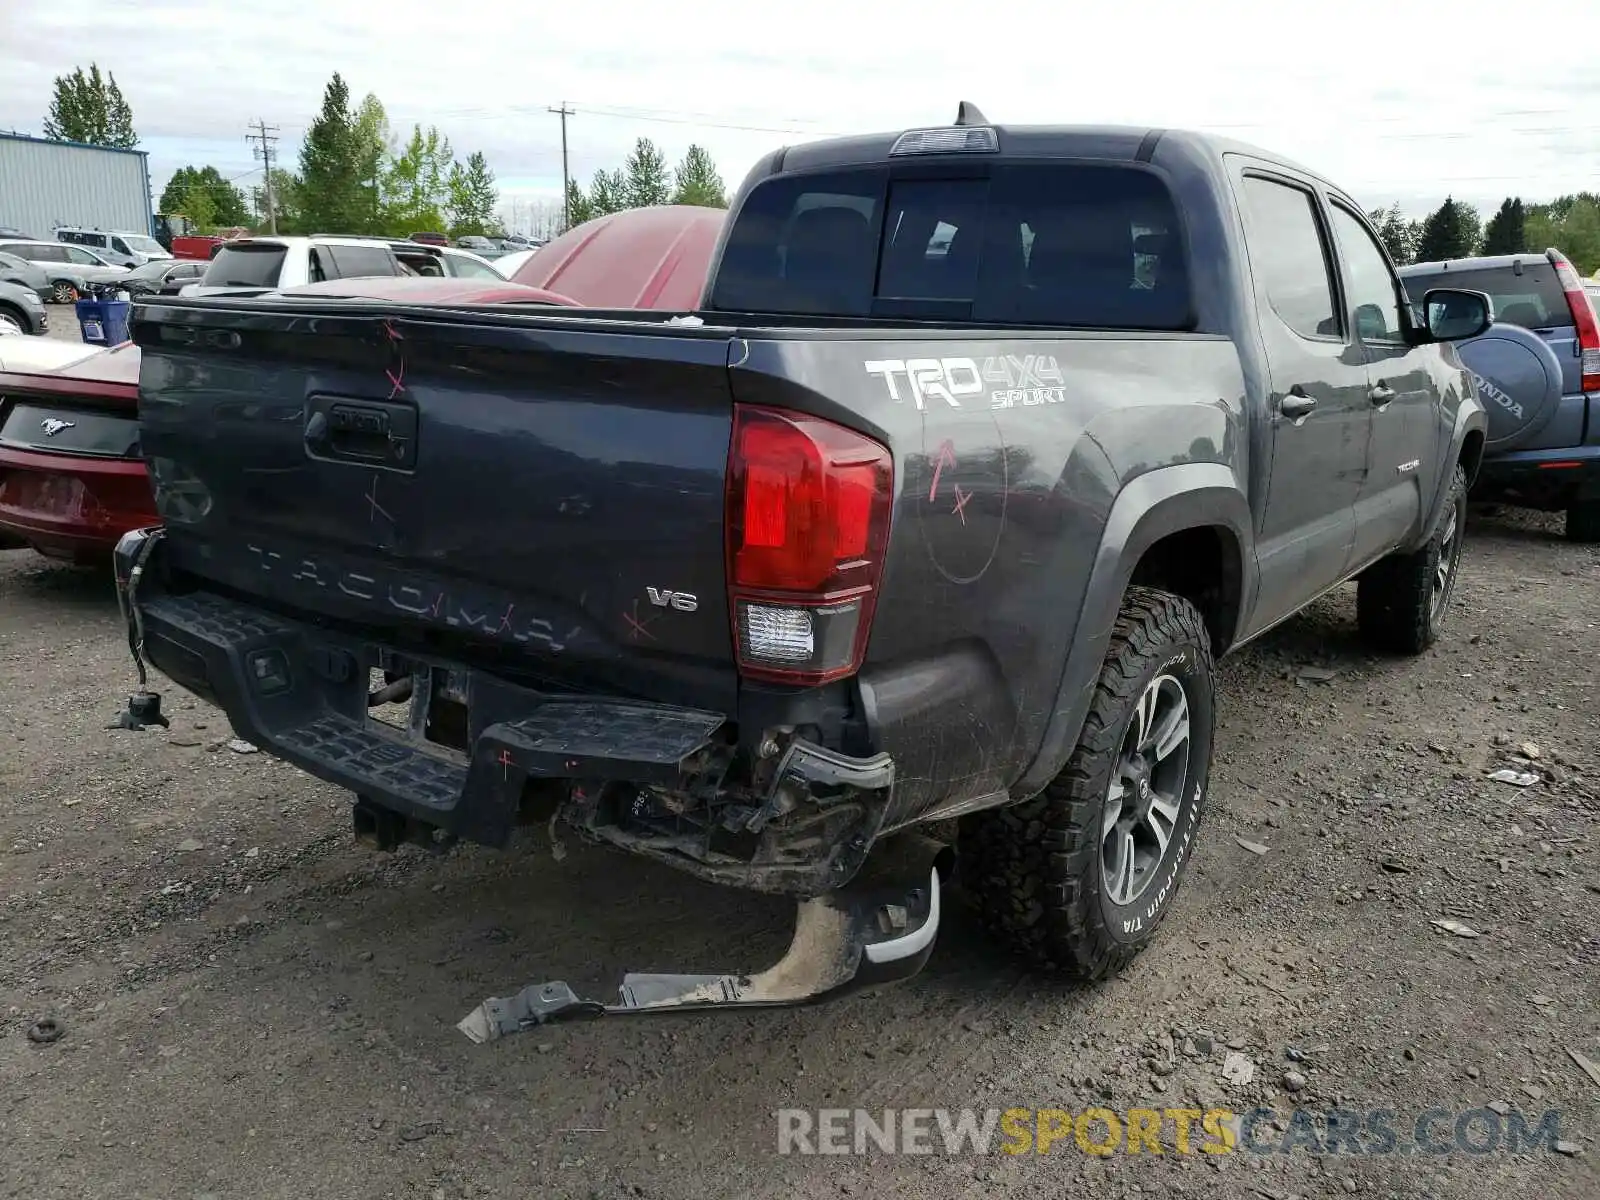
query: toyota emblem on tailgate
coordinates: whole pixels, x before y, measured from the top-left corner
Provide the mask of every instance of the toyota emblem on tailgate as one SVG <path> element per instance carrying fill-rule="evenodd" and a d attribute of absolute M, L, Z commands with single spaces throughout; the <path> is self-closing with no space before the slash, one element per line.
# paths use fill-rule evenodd
<path fill-rule="evenodd" d="M 63 429 L 75 427 L 75 422 L 66 421 L 55 418 L 48 418 L 40 422 L 41 428 L 47 437 L 52 437 Z"/>

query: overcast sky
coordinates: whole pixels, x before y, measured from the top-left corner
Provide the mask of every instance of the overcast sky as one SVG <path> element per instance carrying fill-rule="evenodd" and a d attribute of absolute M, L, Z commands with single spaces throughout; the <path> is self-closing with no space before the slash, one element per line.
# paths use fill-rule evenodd
<path fill-rule="evenodd" d="M 1532 200 L 1600 186 L 1600 0 L 1548 0 L 1520 8 L 1503 0 L 1348 0 L 1332 5 L 1293 0 L 1114 0 L 1083 15 L 1071 0 L 954 1 L 586 0 L 558 5 L 498 0 L 276 0 L 263 6 L 219 0 L 0 0 L 0 128 L 39 134 L 54 76 L 94 60 L 114 73 L 132 108 L 157 194 L 176 166 L 213 164 L 244 187 L 260 180 L 244 133 L 257 117 L 279 126 L 282 161 L 291 167 L 331 72 L 342 72 L 355 99 L 375 91 L 398 132 L 417 122 L 438 124 L 460 156 L 482 149 L 507 195 L 560 194 L 560 123 L 546 108 L 568 102 L 571 171 L 581 180 L 620 163 L 637 136 L 651 136 L 674 161 L 692 141 L 708 147 L 731 188 L 765 149 L 822 135 L 949 122 L 960 99 L 971 99 L 997 123 L 1086 122 L 1206 128 L 1269 147 L 1325 172 L 1370 207 L 1395 201 L 1417 216 L 1452 192 L 1490 210 L 1510 192 Z"/>

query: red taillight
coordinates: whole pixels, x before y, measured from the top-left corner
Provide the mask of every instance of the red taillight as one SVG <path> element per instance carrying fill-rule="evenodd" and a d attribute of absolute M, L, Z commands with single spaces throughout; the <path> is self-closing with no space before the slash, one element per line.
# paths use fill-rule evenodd
<path fill-rule="evenodd" d="M 1559 250 L 1551 249 L 1546 251 L 1565 294 L 1574 323 L 1581 359 L 1581 378 L 1580 389 L 1584 392 L 1600 391 L 1600 322 L 1580 276 L 1570 261 Z"/>
<path fill-rule="evenodd" d="M 744 676 L 812 686 L 858 670 L 870 627 L 888 534 L 893 478 L 891 454 L 884 446 L 848 428 L 804 414 L 740 405 L 736 407 L 728 467 L 725 518 L 728 589 L 739 665 Z"/>

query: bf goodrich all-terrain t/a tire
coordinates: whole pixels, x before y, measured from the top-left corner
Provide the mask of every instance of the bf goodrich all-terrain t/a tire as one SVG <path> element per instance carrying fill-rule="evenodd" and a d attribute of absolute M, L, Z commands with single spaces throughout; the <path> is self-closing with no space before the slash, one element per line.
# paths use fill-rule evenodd
<path fill-rule="evenodd" d="M 964 817 L 959 835 L 960 877 L 988 927 L 1039 967 L 1081 979 L 1102 979 L 1120 969 L 1150 942 L 1172 902 L 1191 857 L 1209 772 L 1213 733 L 1214 670 L 1209 638 L 1201 616 L 1188 601 L 1162 591 L 1134 586 L 1125 597 L 1079 741 L 1057 778 L 1029 801 Z"/>
<path fill-rule="evenodd" d="M 1366 570 L 1358 580 L 1358 622 L 1361 635 L 1376 649 L 1406 655 L 1420 654 L 1434 643 L 1446 618 L 1457 578 L 1467 516 L 1467 485 L 1464 470 L 1457 465 L 1430 539 L 1414 553 L 1387 556 Z"/>

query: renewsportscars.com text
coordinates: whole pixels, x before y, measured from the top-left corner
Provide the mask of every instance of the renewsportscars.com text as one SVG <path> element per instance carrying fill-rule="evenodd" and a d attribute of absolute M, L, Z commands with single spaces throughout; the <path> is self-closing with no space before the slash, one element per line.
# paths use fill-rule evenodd
<path fill-rule="evenodd" d="M 1433 1108 L 1409 1117 L 1388 1109 L 1355 1110 L 1269 1109 L 1130 1108 L 1117 1110 L 1096 1107 L 1079 1110 L 1016 1107 L 1004 1109 L 777 1109 L 778 1153 L 786 1155 L 957 1155 L 1080 1153 L 1102 1156 L 1121 1154 L 1259 1154 L 1378 1155 L 1519 1154 L 1553 1150 L 1561 1135 L 1561 1111 L 1547 1110 L 1534 1119 L 1514 1110 Z"/>

